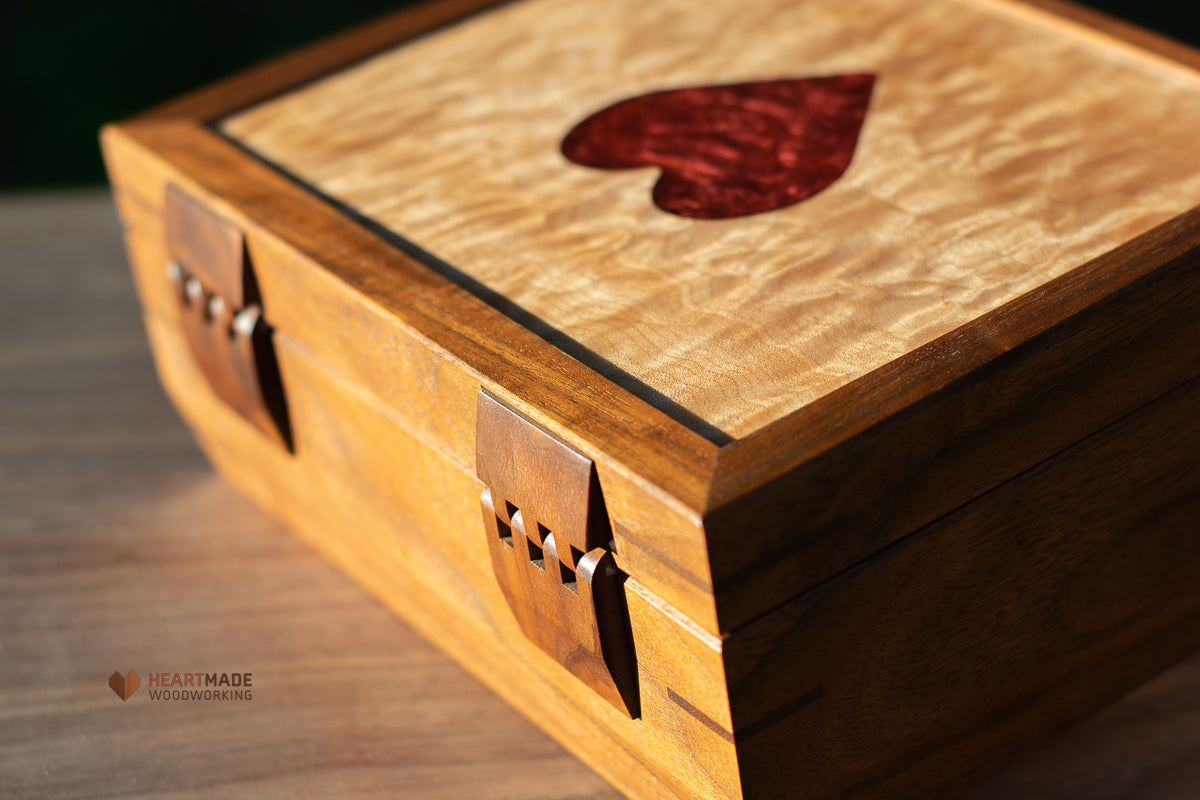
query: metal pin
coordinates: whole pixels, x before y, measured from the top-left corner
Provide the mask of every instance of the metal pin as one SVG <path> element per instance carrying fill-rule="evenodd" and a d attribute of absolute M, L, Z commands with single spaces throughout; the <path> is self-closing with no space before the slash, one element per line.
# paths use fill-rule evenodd
<path fill-rule="evenodd" d="M 258 306 L 251 305 L 238 312 L 233 320 L 232 328 L 236 333 L 249 338 L 253 333 L 259 322 L 261 314 Z"/>
<path fill-rule="evenodd" d="M 171 260 L 166 267 L 166 273 L 169 280 L 173 283 L 178 284 L 182 282 L 183 278 L 183 269 L 177 261 Z"/>
<path fill-rule="evenodd" d="M 202 300 L 205 294 L 203 286 L 197 278 L 193 277 L 189 277 L 185 282 L 184 287 L 186 295 L 192 300 L 197 301 Z"/>
<path fill-rule="evenodd" d="M 225 311 L 226 307 L 225 303 L 222 297 L 214 294 L 209 300 L 209 315 L 215 318 L 222 316 Z"/>

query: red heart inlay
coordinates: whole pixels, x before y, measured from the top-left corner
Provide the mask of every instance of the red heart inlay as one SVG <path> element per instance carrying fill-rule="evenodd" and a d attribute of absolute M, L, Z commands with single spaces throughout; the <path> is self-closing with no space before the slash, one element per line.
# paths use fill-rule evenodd
<path fill-rule="evenodd" d="M 720 219 L 759 213 L 792 205 L 823 190 L 841 176 L 851 162 L 875 81 L 874 74 L 850 74 L 824 77 L 687 88 L 655 92 L 621 101 L 585 118 L 562 141 L 562 152 L 569 160 L 584 166 L 613 170 L 657 165 L 663 172 L 653 190 L 654 203 L 665 211 L 689 218 Z"/>

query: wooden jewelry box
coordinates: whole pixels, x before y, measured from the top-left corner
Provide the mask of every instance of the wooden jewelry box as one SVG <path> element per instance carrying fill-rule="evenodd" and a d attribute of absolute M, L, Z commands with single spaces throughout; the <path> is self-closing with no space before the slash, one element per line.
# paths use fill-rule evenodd
<path fill-rule="evenodd" d="M 1188 49 L 1059 2 L 846 0 L 513 0 L 441 0 L 376 22 L 104 130 L 104 150 L 161 379 L 216 467 L 631 798 L 882 798 L 954 796 L 1070 721 L 1094 711 L 1200 646 L 1200 56 Z"/>

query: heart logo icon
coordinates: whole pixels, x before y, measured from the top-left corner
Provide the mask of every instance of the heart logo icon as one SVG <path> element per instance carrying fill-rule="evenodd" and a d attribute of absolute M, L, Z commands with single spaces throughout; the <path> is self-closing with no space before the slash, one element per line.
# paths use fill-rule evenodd
<path fill-rule="evenodd" d="M 563 156 L 579 165 L 603 169 L 623 169 L 653 166 L 663 171 L 653 190 L 653 201 L 660 209 L 686 218 L 723 219 L 759 213 L 793 205 L 825 189 L 842 175 L 851 163 L 875 81 L 875 75 L 867 73 L 686 88 L 655 92 L 617 102 L 579 122 L 562 141 Z"/>
<path fill-rule="evenodd" d="M 131 671 L 123 677 L 119 671 L 114 671 L 109 680 L 110 687 L 124 702 L 140 687 L 140 679 L 136 672 Z"/>

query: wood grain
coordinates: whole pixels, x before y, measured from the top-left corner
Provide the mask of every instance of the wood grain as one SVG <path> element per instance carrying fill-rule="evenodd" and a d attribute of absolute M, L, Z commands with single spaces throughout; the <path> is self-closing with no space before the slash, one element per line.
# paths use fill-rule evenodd
<path fill-rule="evenodd" d="M 651 4 L 625 0 L 597 19 L 589 5 L 568 0 L 527 0 L 397 50 L 226 119 L 222 131 L 382 228 L 407 238 L 520 310 L 518 315 L 598 370 L 650 401 L 660 396 L 733 438 L 742 437 L 1200 203 L 1200 82 L 1194 74 L 1045 15 L 1012 14 L 1009 4 L 974 0 L 914 6 L 838 0 L 706 3 L 702 14 L 683 1 Z M 616 100 L 660 88 L 867 70 L 880 76 L 853 165 L 834 187 L 791 209 L 734 221 L 696 222 L 663 215 L 647 199 L 656 171 L 606 172 L 570 166 L 558 152 L 559 139 L 587 114 Z"/>
<path fill-rule="evenodd" d="M 728 637 L 724 652 L 745 797 L 949 798 L 957 796 L 1043 736 L 1113 700 L 1200 646 L 1200 475 L 1194 467 L 1200 439 L 1200 383 L 1194 380 L 985 495 L 844 576 Z"/>

